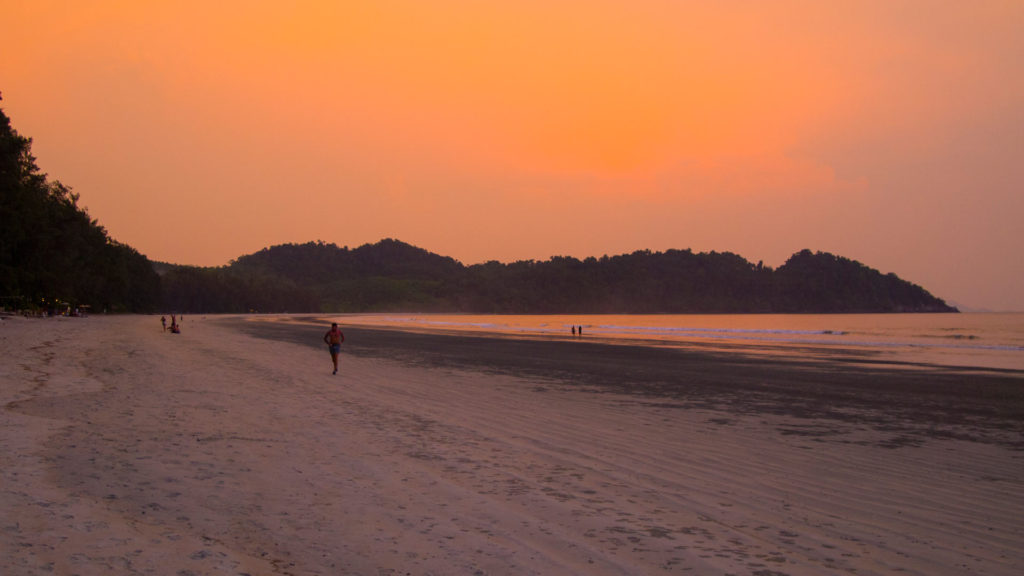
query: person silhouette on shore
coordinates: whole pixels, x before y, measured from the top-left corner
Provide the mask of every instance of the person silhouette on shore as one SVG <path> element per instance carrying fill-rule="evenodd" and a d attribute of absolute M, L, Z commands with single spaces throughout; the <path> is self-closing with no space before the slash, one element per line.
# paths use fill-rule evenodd
<path fill-rule="evenodd" d="M 572 325 L 571 330 L 572 330 L 572 334 L 575 338 L 576 334 L 576 325 Z"/>
<path fill-rule="evenodd" d="M 167 328 L 166 318 L 167 317 L 163 316 L 161 318 L 161 323 L 164 331 L 166 332 Z"/>
<path fill-rule="evenodd" d="M 340 345 L 345 339 L 343 334 L 339 328 L 337 323 L 332 323 L 332 326 L 330 330 L 326 332 L 323 338 L 324 342 L 328 344 L 334 368 L 333 374 L 337 375 L 338 365 L 338 356 L 340 352 Z"/>

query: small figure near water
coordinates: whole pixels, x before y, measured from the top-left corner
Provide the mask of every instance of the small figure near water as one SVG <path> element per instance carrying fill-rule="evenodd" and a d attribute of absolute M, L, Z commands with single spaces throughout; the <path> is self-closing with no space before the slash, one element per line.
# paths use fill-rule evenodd
<path fill-rule="evenodd" d="M 166 317 L 164 316 L 162 316 L 160 320 L 164 331 L 166 332 L 167 328 Z"/>
<path fill-rule="evenodd" d="M 576 334 L 576 325 L 571 326 L 572 334 L 575 338 Z"/>
<path fill-rule="evenodd" d="M 340 345 L 345 339 L 343 334 L 339 328 L 337 323 L 332 323 L 331 329 L 324 334 L 323 341 L 328 344 L 334 368 L 333 374 L 337 375 L 338 365 L 338 356 L 340 352 Z"/>

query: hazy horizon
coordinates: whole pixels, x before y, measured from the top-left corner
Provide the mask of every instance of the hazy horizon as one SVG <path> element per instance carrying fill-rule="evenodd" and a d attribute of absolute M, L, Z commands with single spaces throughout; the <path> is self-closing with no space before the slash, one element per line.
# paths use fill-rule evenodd
<path fill-rule="evenodd" d="M 578 0 L 495 2 L 385 0 L 371 3 L 320 1 L 151 4 L 105 0 L 87 3 L 0 0 L 8 24 L 0 64 L 0 104 L 20 134 L 30 137 L 40 170 L 81 194 L 80 203 L 116 238 L 156 261 L 214 267 L 269 246 L 320 240 L 351 248 L 391 237 L 469 265 L 482 262 L 616 255 L 647 249 L 731 252 L 776 268 L 799 249 L 830 252 L 907 280 L 964 309 L 1024 310 L 1024 262 L 1016 252 L 1024 242 L 1024 163 L 1020 162 L 1024 117 L 1024 33 L 1024 4 L 994 0 L 969 3 L 783 0 L 763 3 Z"/>

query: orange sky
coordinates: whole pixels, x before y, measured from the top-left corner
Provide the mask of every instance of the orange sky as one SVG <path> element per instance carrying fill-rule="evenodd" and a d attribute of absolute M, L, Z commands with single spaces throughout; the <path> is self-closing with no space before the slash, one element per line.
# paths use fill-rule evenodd
<path fill-rule="evenodd" d="M 116 237 L 156 260 L 212 266 L 277 243 L 322 240 L 352 247 L 390 236 L 469 263 L 683 248 L 729 251 L 776 267 L 800 248 L 830 251 L 919 283 L 940 297 L 968 307 L 1024 310 L 1024 110 L 1024 3 L 1015 1 L 948 2 L 883 0 L 821 1 L 816 0 L 693 2 L 682 0 L 416 0 L 260 2 L 1 1 L 0 88 L 3 108 L 20 133 L 32 137 L 39 167 L 80 194 L 80 203 Z"/>

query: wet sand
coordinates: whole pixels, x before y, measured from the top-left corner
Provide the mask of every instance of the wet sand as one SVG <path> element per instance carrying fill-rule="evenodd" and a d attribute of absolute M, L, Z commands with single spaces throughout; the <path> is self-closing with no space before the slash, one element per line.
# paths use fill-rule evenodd
<path fill-rule="evenodd" d="M 825 360 L 820 350 L 779 347 L 776 353 L 750 352 L 747 346 L 736 346 L 734 351 L 670 348 L 606 342 L 587 338 L 527 338 L 459 333 L 403 331 L 347 326 L 346 352 L 357 357 L 386 359 L 424 368 L 469 370 L 556 382 L 564 388 L 686 402 L 685 407 L 724 410 L 739 414 L 774 414 L 807 419 L 815 418 L 866 425 L 892 433 L 885 445 L 922 442 L 929 437 L 954 437 L 1001 444 L 1024 451 L 1024 371 L 962 369 L 881 361 L 869 355 L 838 351 Z M 311 334 L 327 323 L 307 316 L 268 322 L 234 321 L 234 325 L 253 336 L 322 348 Z"/>
<path fill-rule="evenodd" d="M 0 321 L 3 455 L 0 490 L 0 572 L 7 574 L 819 574 L 1016 574 L 1024 560 L 1024 375 L 1017 372 L 976 373 L 916 366 L 872 367 L 858 358 L 819 363 L 790 356 L 747 356 L 554 340 L 532 341 L 345 328 L 341 374 L 333 377 L 320 323 L 251 321 L 244 318 L 187 318 L 180 336 L 161 332 L 158 316 Z"/>

